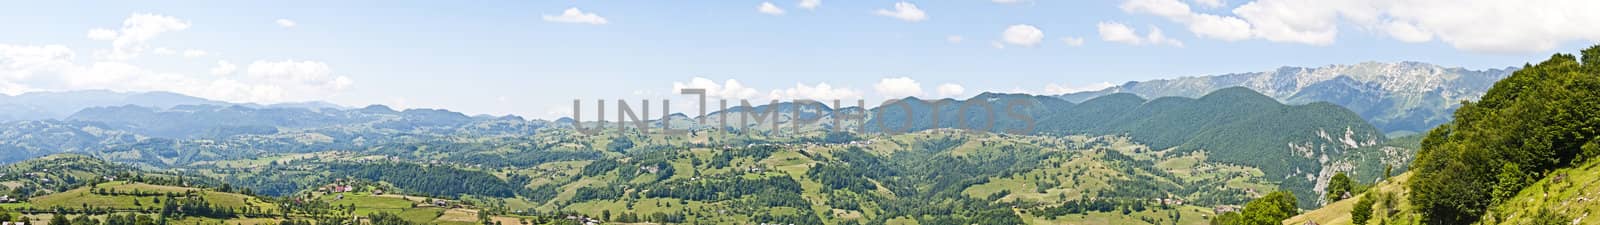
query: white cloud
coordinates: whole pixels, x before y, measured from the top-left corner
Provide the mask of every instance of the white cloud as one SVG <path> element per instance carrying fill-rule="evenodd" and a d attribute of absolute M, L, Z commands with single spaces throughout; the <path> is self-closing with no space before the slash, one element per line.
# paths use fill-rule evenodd
<path fill-rule="evenodd" d="M 797 4 L 801 8 L 807 9 L 809 10 L 817 8 L 821 4 L 821 0 L 799 0 L 801 1 Z"/>
<path fill-rule="evenodd" d="M 1193 0 L 1195 3 L 1207 8 L 1218 8 L 1226 6 L 1228 4 L 1223 0 Z"/>
<path fill-rule="evenodd" d="M 965 38 L 961 36 L 957 35 L 949 35 L 951 36 L 947 36 L 945 40 L 949 43 L 958 43 L 963 42 Z"/>
<path fill-rule="evenodd" d="M 894 5 L 894 10 L 882 9 L 878 9 L 874 14 L 890 17 L 909 22 L 917 22 L 926 20 L 928 17 L 925 12 L 921 10 L 914 4 L 907 2 L 899 2 Z"/>
<path fill-rule="evenodd" d="M 190 58 L 205 56 L 209 54 L 208 52 L 202 50 L 192 49 L 188 49 L 184 51 L 183 52 L 183 57 Z"/>
<path fill-rule="evenodd" d="M 543 15 L 543 20 L 551 22 L 570 23 L 590 24 L 597 25 L 607 24 L 608 23 L 607 19 L 600 16 L 594 13 L 586 13 L 575 7 L 563 11 L 561 15 Z"/>
<path fill-rule="evenodd" d="M 959 97 L 959 95 L 963 94 L 965 90 L 963 86 L 957 84 L 949 83 L 945 83 L 938 86 L 936 90 L 939 96 L 946 97 Z"/>
<path fill-rule="evenodd" d="M 88 31 L 87 38 L 92 40 L 107 41 L 116 39 L 118 35 L 118 32 L 114 30 L 102 28 L 96 28 Z"/>
<path fill-rule="evenodd" d="M 1099 83 L 1094 83 L 1085 85 L 1077 86 L 1066 84 L 1051 83 L 1046 85 L 1042 94 L 1051 95 L 1055 95 L 1089 91 L 1095 91 L 1102 90 L 1106 88 L 1113 87 L 1114 85 L 1108 82 L 1101 82 Z"/>
<path fill-rule="evenodd" d="M 292 20 L 287 19 L 283 19 L 279 18 L 281 19 L 276 19 L 274 22 L 279 26 L 285 28 L 291 28 L 297 26 L 297 22 Z"/>
<path fill-rule="evenodd" d="M 98 60 L 77 60 L 78 51 L 61 45 L 36 46 L 0 44 L 0 93 L 15 94 L 32 91 L 53 91 L 95 89 L 119 91 L 166 91 L 225 101 L 272 103 L 290 101 L 316 100 L 339 94 L 353 85 L 353 79 L 334 75 L 326 63 L 311 61 L 258 61 L 250 66 L 248 76 L 217 76 L 156 71 L 124 60 L 137 56 L 148 48 L 146 43 L 163 33 L 187 29 L 190 23 L 172 17 L 150 14 L 134 14 L 124 21 L 121 29 L 94 29 L 89 31 L 89 39 L 111 41 L 111 48 L 92 50 Z M 156 54 L 170 55 L 181 54 L 189 57 L 207 55 L 204 51 L 191 49 L 181 52 L 168 48 L 153 48 Z M 210 71 L 214 74 L 228 74 L 238 69 L 236 65 L 220 60 Z"/>
<path fill-rule="evenodd" d="M 1123 11 L 1161 16 L 1189 26 L 1190 31 L 1203 38 L 1226 40 L 1260 39 L 1277 42 L 1317 45 L 1330 45 L 1337 41 L 1341 26 L 1391 37 L 1401 42 L 1420 43 L 1437 40 L 1467 52 L 1518 53 L 1548 51 L 1563 43 L 1578 41 L 1600 41 L 1600 29 L 1594 29 L 1593 24 L 1600 24 L 1600 14 L 1591 13 L 1592 9 L 1600 8 L 1600 2 L 1579 0 L 1556 0 L 1531 2 L 1483 0 L 1446 1 L 1424 0 L 1360 0 L 1338 1 L 1288 0 L 1256 0 L 1242 4 L 1231 10 L 1232 15 L 1213 15 L 1193 12 L 1183 3 L 1176 0 L 1126 0 L 1123 5 Z M 1221 7 L 1227 4 L 1211 0 L 1195 0 L 1196 4 L 1206 7 Z"/>
<path fill-rule="evenodd" d="M 1384 31 L 1397 40 L 1410 43 L 1416 43 L 1427 42 L 1433 40 L 1433 34 L 1422 30 L 1414 25 L 1404 22 L 1396 21 L 1392 21 L 1384 27 Z"/>
<path fill-rule="evenodd" d="M 1133 29 L 1123 24 L 1115 22 L 1102 22 L 1096 25 L 1102 40 L 1133 45 L 1137 45 L 1142 42 L 1142 38 L 1137 35 Z"/>
<path fill-rule="evenodd" d="M 1061 40 L 1066 44 L 1074 47 L 1081 46 L 1085 43 L 1084 39 L 1080 37 L 1065 37 Z"/>
<path fill-rule="evenodd" d="M 827 102 L 833 100 L 839 100 L 843 101 L 850 100 L 861 99 L 862 95 L 859 91 L 843 87 L 834 87 L 824 82 L 816 85 L 809 85 L 802 83 L 798 83 L 793 87 L 780 90 L 773 90 L 769 93 L 768 98 L 783 101 L 802 99 L 814 100 Z"/>
<path fill-rule="evenodd" d="M 156 55 L 174 55 L 178 53 L 177 51 L 172 49 L 160 47 L 153 49 L 152 53 Z"/>
<path fill-rule="evenodd" d="M 1124 12 L 1156 15 L 1187 25 L 1189 30 L 1200 37 L 1229 41 L 1235 41 L 1248 39 L 1252 37 L 1251 24 L 1237 17 L 1223 16 L 1193 12 L 1188 4 L 1175 0 L 1128 0 L 1119 6 Z"/>
<path fill-rule="evenodd" d="M 1101 22 L 1096 25 L 1101 36 L 1102 40 L 1132 45 L 1165 45 L 1178 47 L 1182 47 L 1183 43 L 1177 40 L 1166 37 L 1158 27 L 1151 26 L 1148 34 L 1141 36 L 1133 29 L 1123 24 L 1115 22 Z"/>
<path fill-rule="evenodd" d="M 103 58 L 111 60 L 124 60 L 136 57 L 147 48 L 146 42 L 157 37 L 162 33 L 185 30 L 190 27 L 190 23 L 177 18 L 163 15 L 136 13 L 125 19 L 121 28 L 115 31 L 103 28 L 96 28 L 89 31 L 89 38 L 95 40 L 111 40 L 112 48 L 108 51 L 96 53 Z"/>
<path fill-rule="evenodd" d="M 220 76 L 225 75 L 229 75 L 233 73 L 237 70 L 237 66 L 234 64 L 225 60 L 219 60 L 216 66 L 210 69 L 210 73 L 214 75 L 218 75 Z"/>
<path fill-rule="evenodd" d="M 266 69 L 272 66 L 264 66 L 260 69 L 252 68 L 256 76 L 240 77 L 196 76 L 179 73 L 155 71 L 123 61 L 97 61 L 86 64 L 77 63 L 75 50 L 59 45 L 35 46 L 24 46 L 0 44 L 0 93 L 15 94 L 30 91 L 49 91 L 95 89 L 104 89 L 118 91 L 168 91 L 207 98 L 229 101 L 244 101 L 268 103 L 319 99 L 339 93 L 354 83 L 349 77 L 332 76 L 331 71 L 325 63 L 306 61 L 296 62 L 287 67 L 302 67 L 298 69 Z"/>
<path fill-rule="evenodd" d="M 908 77 L 899 77 L 895 78 L 887 78 L 881 79 L 878 83 L 874 85 L 874 89 L 881 95 L 886 98 L 896 98 L 910 96 L 919 96 L 923 94 L 920 83 Z"/>
<path fill-rule="evenodd" d="M 1022 0 L 991 0 L 991 2 L 1003 4 L 1016 4 L 1026 2 L 1028 1 Z"/>
<path fill-rule="evenodd" d="M 326 63 L 315 61 L 297 61 L 293 60 L 273 61 L 261 61 L 257 60 L 248 66 L 245 73 L 250 77 L 263 80 L 272 80 L 276 83 L 312 86 L 335 90 L 345 90 L 353 84 L 352 80 L 346 76 L 334 76 L 330 67 Z"/>
<path fill-rule="evenodd" d="M 1007 44 L 1018 46 L 1031 47 L 1035 46 L 1041 42 L 1044 36 L 1043 31 L 1031 25 L 1022 24 L 1008 26 L 1002 33 L 1002 41 Z"/>
<path fill-rule="evenodd" d="M 757 11 L 764 14 L 773 15 L 781 15 L 785 14 L 785 10 L 778 7 L 770 2 L 763 2 L 757 7 Z"/>
<path fill-rule="evenodd" d="M 739 99 L 749 99 L 757 96 L 760 92 L 753 88 L 747 87 L 736 79 L 729 79 L 720 84 L 710 79 L 699 77 L 694 77 L 688 82 L 674 82 L 672 90 L 674 94 L 681 93 L 681 89 L 697 88 L 706 90 L 708 98 L 716 98 L 736 100 Z"/>

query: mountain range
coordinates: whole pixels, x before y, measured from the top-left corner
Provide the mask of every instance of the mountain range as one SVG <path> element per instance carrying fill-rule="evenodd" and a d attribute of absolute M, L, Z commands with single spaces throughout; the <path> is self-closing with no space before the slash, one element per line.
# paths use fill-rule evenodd
<path fill-rule="evenodd" d="M 1453 68 L 1418 62 L 1403 62 L 1393 63 L 1367 62 L 1348 65 L 1331 65 L 1319 67 L 1282 67 L 1268 71 L 1130 82 L 1101 90 L 1064 94 L 1057 97 L 1074 102 L 1082 102 L 1092 98 L 1119 93 L 1128 93 L 1147 98 L 1156 98 L 1170 96 L 1198 97 L 1227 87 L 1246 87 L 1288 104 L 1304 104 L 1316 102 L 1328 102 L 1351 110 L 1392 136 L 1423 132 L 1449 120 L 1462 101 L 1478 99 L 1497 81 L 1516 71 L 1517 67 L 1499 69 L 1471 70 L 1457 67 Z"/>
<path fill-rule="evenodd" d="M 170 92 L 157 91 L 153 92 L 121 92 L 102 90 L 79 90 L 75 91 L 47 92 L 28 92 L 13 96 L 0 93 L 0 121 L 63 119 L 81 110 L 94 107 L 123 106 L 136 106 L 163 109 L 186 105 L 241 106 L 255 108 L 295 108 L 318 109 L 326 108 L 343 109 L 347 107 L 321 101 L 281 103 L 275 104 L 235 103 L 213 100 Z"/>

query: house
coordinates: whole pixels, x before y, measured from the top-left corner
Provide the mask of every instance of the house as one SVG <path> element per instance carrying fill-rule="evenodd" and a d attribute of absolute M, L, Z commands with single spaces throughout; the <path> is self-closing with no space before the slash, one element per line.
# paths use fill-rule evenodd
<path fill-rule="evenodd" d="M 380 189 L 374 189 L 372 192 L 373 195 L 383 195 L 384 193 L 384 191 Z"/>
<path fill-rule="evenodd" d="M 448 203 L 444 200 L 437 199 L 434 201 L 434 205 L 438 207 L 443 207 L 447 206 Z"/>
<path fill-rule="evenodd" d="M 1219 215 L 1230 212 L 1239 212 L 1239 208 L 1238 206 L 1228 205 L 1222 205 L 1218 206 L 1214 206 L 1214 213 Z"/>

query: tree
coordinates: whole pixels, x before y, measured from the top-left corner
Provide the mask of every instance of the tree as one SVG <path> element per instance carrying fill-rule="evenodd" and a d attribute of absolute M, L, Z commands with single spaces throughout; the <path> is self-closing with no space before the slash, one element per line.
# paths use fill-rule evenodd
<path fill-rule="evenodd" d="M 1393 177 L 1393 165 L 1385 165 L 1384 173 L 1384 177 L 1382 178 L 1386 179 L 1392 177 Z"/>
<path fill-rule="evenodd" d="M 54 213 L 48 223 L 53 225 L 70 224 L 70 221 L 64 216 L 60 213 Z"/>
<path fill-rule="evenodd" d="M 1289 191 L 1273 191 L 1265 196 L 1261 196 L 1261 198 L 1251 199 L 1250 203 L 1245 203 L 1245 210 L 1238 215 L 1237 220 L 1233 219 L 1225 219 L 1220 214 L 1217 220 L 1213 220 L 1213 224 L 1222 219 L 1221 225 L 1277 225 L 1287 219 L 1289 219 L 1299 212 L 1299 207 L 1294 206 L 1296 199 L 1294 199 L 1294 194 Z"/>
<path fill-rule="evenodd" d="M 1412 191 L 1409 199 L 1427 224 L 1468 224 L 1476 222 L 1491 207 L 1507 196 L 1526 187 L 1533 180 L 1543 179 L 1548 172 L 1582 163 L 1600 154 L 1600 149 L 1590 146 L 1600 134 L 1600 111 L 1600 71 L 1600 45 L 1583 51 L 1582 61 L 1572 54 L 1556 54 L 1536 65 L 1527 65 L 1497 83 L 1476 102 L 1464 102 L 1454 115 L 1455 119 L 1429 132 L 1424 138 L 1416 159 L 1411 167 L 1414 175 L 1407 185 Z"/>
<path fill-rule="evenodd" d="M 1212 225 L 1228 225 L 1245 224 L 1243 217 L 1240 213 L 1236 212 L 1227 212 L 1218 216 L 1209 222 Z"/>
<path fill-rule="evenodd" d="M 1353 194 L 1354 188 L 1353 181 L 1343 172 L 1338 172 L 1330 180 L 1327 187 L 1326 198 L 1330 204 L 1336 201 L 1343 200 L 1346 193 Z"/>
<path fill-rule="evenodd" d="M 1371 217 L 1373 210 L 1372 210 L 1374 203 L 1374 197 L 1364 194 L 1352 209 L 1351 212 L 1352 223 L 1359 225 L 1365 224 Z"/>

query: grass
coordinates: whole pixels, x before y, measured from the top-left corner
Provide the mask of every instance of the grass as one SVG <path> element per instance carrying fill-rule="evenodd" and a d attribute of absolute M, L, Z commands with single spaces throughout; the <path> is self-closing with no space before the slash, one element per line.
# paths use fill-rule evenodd
<path fill-rule="evenodd" d="M 1489 224 L 1529 224 L 1533 222 L 1532 218 L 1538 215 L 1540 210 L 1545 210 L 1563 217 L 1575 224 L 1593 224 L 1600 221 L 1600 201 L 1595 200 L 1600 198 L 1600 160 L 1592 160 L 1579 167 L 1563 169 L 1552 172 L 1543 179 L 1525 188 L 1515 197 L 1506 201 L 1491 211 L 1501 216 L 1486 216 L 1482 220 Z M 1565 176 L 1558 181 L 1554 178 L 1559 176 Z"/>
<path fill-rule="evenodd" d="M 58 207 L 65 208 L 80 208 L 84 206 L 100 207 L 116 209 L 152 209 L 159 208 L 161 204 L 157 203 L 157 199 L 165 199 L 165 196 L 98 195 L 93 193 L 87 188 L 79 188 L 64 192 L 38 197 L 31 200 L 31 207 L 45 209 Z M 145 192 L 172 193 L 183 193 L 187 191 L 198 191 L 209 203 L 229 207 L 241 207 L 252 206 L 267 209 L 277 208 L 273 205 L 252 197 L 239 194 L 218 192 L 192 188 L 154 185 L 139 183 L 117 182 L 109 182 L 97 185 L 96 188 L 109 191 L 130 192 L 140 191 Z"/>
<path fill-rule="evenodd" d="M 1061 216 L 1053 218 L 1039 218 L 1026 214 L 1022 214 L 1024 221 L 1030 224 L 1081 224 L 1085 225 L 1096 224 L 1172 224 L 1193 225 L 1208 224 L 1212 209 L 1198 206 L 1181 206 L 1167 210 L 1151 210 L 1135 212 L 1125 215 L 1119 212 L 1094 212 L 1083 214 L 1074 214 Z M 1175 222 L 1171 216 L 1172 211 L 1180 214 Z"/>
<path fill-rule="evenodd" d="M 350 193 L 344 193 L 344 198 L 340 199 L 337 194 L 322 195 L 319 200 L 326 201 L 333 205 L 352 205 L 356 206 L 355 215 L 366 215 L 377 212 L 384 212 L 400 214 L 405 210 L 413 208 L 414 202 L 399 198 L 379 196 L 373 196 L 367 193 L 354 192 Z M 415 199 L 421 199 L 418 197 L 411 197 Z"/>
<path fill-rule="evenodd" d="M 1322 225 L 1343 225 L 1352 224 L 1350 212 L 1361 197 L 1353 197 L 1353 198 L 1341 200 L 1324 206 L 1315 210 L 1307 211 L 1283 221 L 1283 225 L 1299 225 L 1304 224 L 1308 221 L 1312 221 Z M 1411 178 L 1411 173 L 1408 172 L 1388 179 L 1375 185 L 1366 192 L 1366 194 L 1381 193 L 1395 193 L 1397 197 L 1396 201 L 1399 206 L 1401 212 L 1406 212 L 1409 206 L 1404 199 L 1407 190 L 1403 185 Z M 1373 219 L 1368 223 L 1375 223 L 1381 215 L 1374 214 Z M 1377 210 L 1375 206 L 1375 210 L 1380 212 L 1385 210 Z"/>

